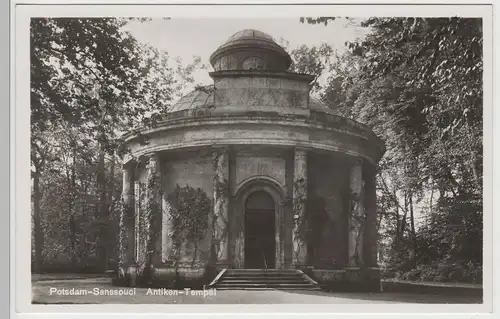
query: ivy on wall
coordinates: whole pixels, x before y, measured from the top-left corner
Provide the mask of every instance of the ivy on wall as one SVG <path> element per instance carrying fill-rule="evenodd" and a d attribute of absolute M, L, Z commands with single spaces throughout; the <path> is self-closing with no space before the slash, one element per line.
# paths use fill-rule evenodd
<path fill-rule="evenodd" d="M 137 197 L 139 203 L 138 208 L 138 215 L 139 215 L 137 219 L 138 223 L 137 228 L 136 239 L 137 261 L 139 268 L 143 268 L 145 266 L 146 258 L 146 247 L 147 237 L 146 228 L 148 219 L 144 209 L 143 209 L 146 205 L 146 191 L 147 189 L 145 183 L 139 181 L 138 186 L 139 193 Z"/>
<path fill-rule="evenodd" d="M 185 241 L 193 244 L 195 248 L 192 264 L 196 262 L 197 247 L 199 242 L 204 238 L 208 227 L 208 220 L 211 209 L 211 201 L 204 191 L 200 188 L 196 189 L 188 185 L 184 187 L 176 186 L 175 190 L 167 197 L 171 205 L 171 209 L 169 217 L 169 221 L 171 225 L 172 233 L 171 238 L 173 242 L 173 252 L 175 265 L 179 265 L 181 245 Z"/>
<path fill-rule="evenodd" d="M 294 217 L 293 221 L 294 225 L 295 238 L 299 240 L 304 243 L 307 242 L 309 235 L 309 228 L 307 219 L 305 213 L 307 201 L 307 182 L 303 179 L 299 179 L 294 182 L 293 210 L 294 212 Z"/>
<path fill-rule="evenodd" d="M 159 160 L 157 156 L 151 156 L 148 160 L 148 172 L 146 184 L 147 189 L 145 193 L 146 197 L 146 204 L 144 213 L 146 240 L 146 252 L 145 256 L 144 269 L 146 272 L 144 275 L 145 278 L 149 278 L 152 264 L 153 264 L 153 255 L 155 251 L 156 241 L 161 231 L 161 179 L 159 169 Z"/>
<path fill-rule="evenodd" d="M 224 258 L 224 252 L 227 248 L 227 242 L 228 222 L 227 218 L 228 210 L 229 184 L 227 177 L 228 171 L 228 153 L 227 149 L 215 149 L 213 153 L 212 163 L 215 174 L 213 180 L 214 184 L 214 200 L 212 225 L 211 225 L 213 234 L 211 246 L 211 262 L 216 262 L 219 260 Z"/>
<path fill-rule="evenodd" d="M 356 265 L 360 265 L 360 258 L 361 252 L 360 250 L 361 238 L 366 222 L 367 216 L 366 212 L 364 208 L 361 204 L 362 198 L 362 194 L 355 192 L 351 191 L 350 195 L 349 226 L 349 232 L 355 235 L 354 248 L 354 255 L 350 257 L 354 260 L 352 260 Z"/>

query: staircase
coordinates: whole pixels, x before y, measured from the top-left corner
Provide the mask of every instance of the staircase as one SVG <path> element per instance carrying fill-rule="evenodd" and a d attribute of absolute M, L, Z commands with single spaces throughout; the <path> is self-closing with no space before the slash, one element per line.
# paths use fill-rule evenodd
<path fill-rule="evenodd" d="M 302 271 L 293 269 L 223 269 L 209 286 L 211 288 L 215 288 L 218 290 L 245 289 L 257 289 L 255 290 L 270 289 L 319 290 L 319 285 Z"/>

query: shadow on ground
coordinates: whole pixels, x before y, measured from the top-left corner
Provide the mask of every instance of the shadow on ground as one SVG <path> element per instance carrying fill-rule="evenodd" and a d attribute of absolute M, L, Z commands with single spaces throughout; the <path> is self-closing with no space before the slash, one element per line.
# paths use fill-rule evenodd
<path fill-rule="evenodd" d="M 325 296 L 338 298 L 353 299 L 371 301 L 385 301 L 390 302 L 413 303 L 438 304 L 483 304 L 482 297 L 458 296 L 452 295 L 432 294 L 404 293 L 402 292 L 376 292 L 368 293 L 338 292 L 316 291 L 305 291 L 283 290 L 281 291 L 295 294 L 308 295 Z"/>

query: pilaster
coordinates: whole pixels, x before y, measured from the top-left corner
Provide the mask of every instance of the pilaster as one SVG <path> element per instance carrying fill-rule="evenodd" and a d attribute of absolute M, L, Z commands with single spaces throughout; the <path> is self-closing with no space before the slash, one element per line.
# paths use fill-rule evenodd
<path fill-rule="evenodd" d="M 144 230 L 146 234 L 146 254 L 145 263 L 150 266 L 161 262 L 161 247 L 158 247 L 158 238 L 161 233 L 161 220 L 162 216 L 161 203 L 161 199 L 162 191 L 159 155 L 156 153 L 152 153 L 147 156 L 148 163 L 147 166 L 146 194 L 145 212 L 145 221 Z"/>
<path fill-rule="evenodd" d="M 366 224 L 364 230 L 364 237 L 363 248 L 364 262 L 366 266 L 377 267 L 377 244 L 378 240 L 377 227 L 376 182 L 376 168 L 374 164 L 367 163 L 365 167 L 364 176 L 364 194 L 366 218 Z"/>
<path fill-rule="evenodd" d="M 350 202 L 348 216 L 348 267 L 360 267 L 363 263 L 363 229 L 365 225 L 365 218 L 366 218 L 364 206 L 363 181 L 363 161 L 360 159 L 356 159 L 353 163 L 350 169 L 349 183 L 350 193 L 349 192 Z"/>
<path fill-rule="evenodd" d="M 293 186 L 293 225 L 292 240 L 293 248 L 292 263 L 296 266 L 304 266 L 307 262 L 307 245 L 306 240 L 308 229 L 308 225 L 306 217 L 307 189 L 307 183 L 308 179 L 307 172 L 307 150 L 297 148 L 294 152 L 294 163 Z"/>
<path fill-rule="evenodd" d="M 213 154 L 213 163 L 215 172 L 213 181 L 214 183 L 213 187 L 214 191 L 213 198 L 213 219 L 212 223 L 213 227 L 213 233 L 211 253 L 212 253 L 212 260 L 218 264 L 228 264 L 228 225 L 229 191 L 229 149 L 225 147 L 221 148 L 215 148 Z"/>
<path fill-rule="evenodd" d="M 119 256 L 118 261 L 120 269 L 124 269 L 134 263 L 135 255 L 135 222 L 134 199 L 135 199 L 134 192 L 134 177 L 133 162 L 130 162 L 122 166 L 122 190 L 121 207 L 119 223 Z"/>

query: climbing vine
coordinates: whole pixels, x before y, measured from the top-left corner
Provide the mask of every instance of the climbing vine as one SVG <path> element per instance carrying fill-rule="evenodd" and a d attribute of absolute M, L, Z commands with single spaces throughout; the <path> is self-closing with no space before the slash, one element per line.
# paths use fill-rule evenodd
<path fill-rule="evenodd" d="M 145 267 L 148 272 L 153 262 L 153 256 L 155 249 L 156 239 L 160 232 L 161 222 L 161 208 L 160 204 L 161 200 L 161 184 L 159 172 L 159 162 L 156 156 L 149 157 L 148 169 L 146 198 L 145 217 L 146 223 L 145 227 L 146 233 L 146 248 Z"/>
<path fill-rule="evenodd" d="M 132 204 L 133 197 L 132 199 L 133 190 L 127 189 L 124 195 L 122 195 L 121 202 L 121 211 L 119 219 L 119 235 L 118 239 L 119 249 L 118 268 L 122 269 L 127 266 L 130 261 L 128 258 L 128 250 L 132 247 L 128 246 L 134 243 L 128 243 L 129 228 L 134 227 L 134 222 L 135 216 L 134 207 Z M 133 187 L 131 184 L 129 187 Z"/>
<path fill-rule="evenodd" d="M 294 184 L 293 208 L 294 216 L 293 221 L 294 225 L 295 237 L 302 242 L 306 242 L 309 235 L 309 227 L 306 216 L 307 192 L 307 185 L 305 180 L 301 178 L 295 181 Z"/>
<path fill-rule="evenodd" d="M 227 177 L 228 157 L 227 149 L 215 149 L 213 155 L 212 164 L 215 172 L 213 180 L 214 192 L 214 203 L 212 225 L 211 225 L 213 234 L 211 246 L 211 261 L 215 262 L 222 257 L 221 253 L 223 252 L 227 243 L 225 240 L 227 236 L 227 230 L 228 226 L 227 221 L 227 216 L 229 189 L 229 185 Z"/>
<path fill-rule="evenodd" d="M 138 214 L 137 237 L 136 242 L 137 240 L 137 262 L 139 266 L 143 265 L 145 262 L 145 252 L 147 236 L 146 231 L 147 219 L 147 215 L 143 208 L 146 204 L 146 186 L 144 182 L 139 182 L 138 185 L 139 192 L 138 197 L 139 207 Z"/>
<path fill-rule="evenodd" d="M 188 185 L 184 187 L 177 185 L 174 191 L 167 197 L 171 205 L 171 210 L 168 218 L 172 228 L 172 237 L 174 254 L 177 261 L 180 259 L 180 245 L 184 242 L 189 242 L 194 244 L 195 248 L 193 262 L 195 262 L 197 250 L 197 243 L 204 238 L 208 227 L 208 219 L 211 209 L 211 202 L 205 192 L 200 188 L 196 189 Z"/>
<path fill-rule="evenodd" d="M 350 194 L 350 211 L 349 209 L 350 232 L 354 232 L 356 237 L 355 239 L 354 256 L 352 256 L 356 264 L 359 264 L 360 252 L 360 247 L 361 237 L 367 217 L 367 215 L 365 210 L 363 206 L 360 213 L 360 204 L 362 197 L 360 193 L 352 192 Z"/>

